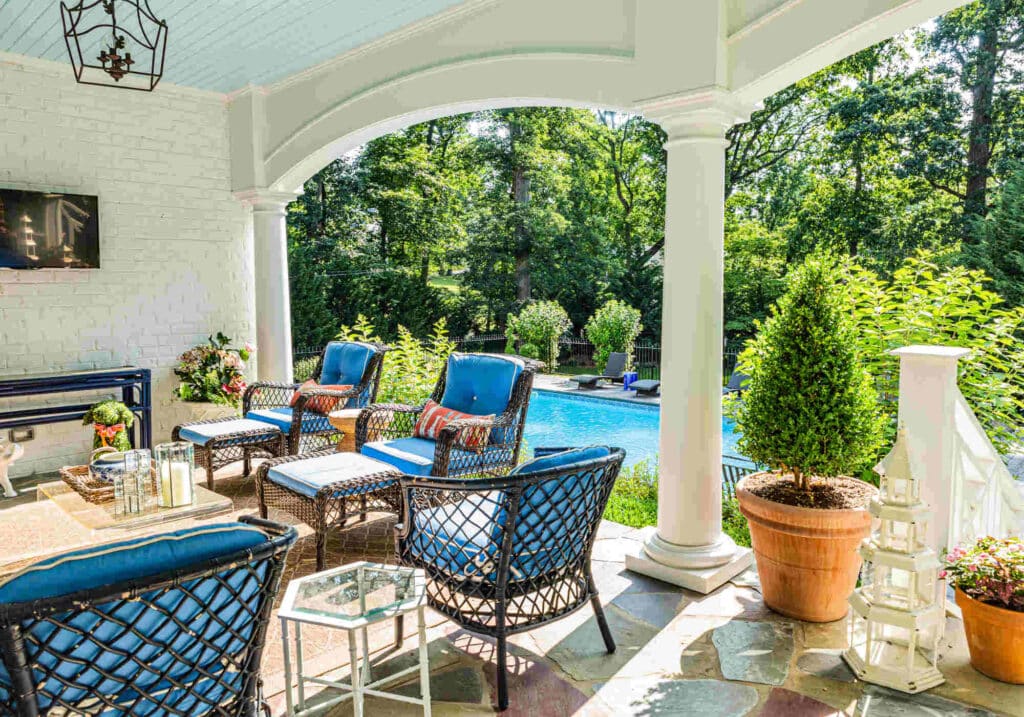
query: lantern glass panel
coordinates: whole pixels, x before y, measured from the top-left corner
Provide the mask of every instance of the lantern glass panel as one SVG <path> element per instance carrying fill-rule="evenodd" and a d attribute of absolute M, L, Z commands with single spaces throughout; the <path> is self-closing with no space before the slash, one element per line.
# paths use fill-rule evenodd
<path fill-rule="evenodd" d="M 872 592 L 874 603 L 901 610 L 913 610 L 916 603 L 916 574 L 902 569 L 884 565 L 878 565 L 876 571 Z"/>
<path fill-rule="evenodd" d="M 157 479 L 158 500 L 160 507 L 176 507 L 194 503 L 194 465 L 193 444 L 189 442 L 160 443 L 154 450 Z"/>

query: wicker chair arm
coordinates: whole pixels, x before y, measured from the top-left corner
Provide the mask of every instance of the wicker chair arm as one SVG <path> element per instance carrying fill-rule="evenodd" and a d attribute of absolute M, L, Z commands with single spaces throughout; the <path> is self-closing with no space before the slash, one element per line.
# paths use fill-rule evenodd
<path fill-rule="evenodd" d="M 355 431 L 356 437 L 356 450 L 360 449 L 367 442 L 383 439 L 391 439 L 411 436 L 416 419 L 423 410 L 423 406 L 414 406 L 402 404 L 374 404 L 363 409 L 357 418 Z"/>
<path fill-rule="evenodd" d="M 263 382 L 257 382 L 249 385 L 243 395 L 243 413 L 253 409 L 284 407 L 289 405 L 292 395 L 299 388 L 299 384 L 289 383 Z"/>

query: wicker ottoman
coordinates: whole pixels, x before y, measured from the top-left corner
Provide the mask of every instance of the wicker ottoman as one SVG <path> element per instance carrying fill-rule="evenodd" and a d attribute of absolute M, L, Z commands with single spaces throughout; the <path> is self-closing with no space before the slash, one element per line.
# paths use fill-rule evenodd
<path fill-rule="evenodd" d="M 327 530 L 335 526 L 342 527 L 350 514 L 349 505 L 357 503 L 360 520 L 364 521 L 369 508 L 384 510 L 398 514 L 401 510 L 401 497 L 397 479 L 403 474 L 390 465 L 359 454 L 326 450 L 317 452 L 274 459 L 263 463 L 257 471 L 257 486 L 261 515 L 266 517 L 269 507 L 284 510 L 313 528 L 316 538 L 316 571 L 325 570 L 325 551 Z"/>
<path fill-rule="evenodd" d="M 172 441 L 188 441 L 194 444 L 197 464 L 206 469 L 208 489 L 213 490 L 214 486 L 213 474 L 215 470 L 238 460 L 244 460 L 243 477 L 251 473 L 251 458 L 264 456 L 277 457 L 287 454 L 287 438 L 277 426 L 259 421 L 236 418 L 227 418 L 183 424 L 175 427 L 172 432 Z"/>

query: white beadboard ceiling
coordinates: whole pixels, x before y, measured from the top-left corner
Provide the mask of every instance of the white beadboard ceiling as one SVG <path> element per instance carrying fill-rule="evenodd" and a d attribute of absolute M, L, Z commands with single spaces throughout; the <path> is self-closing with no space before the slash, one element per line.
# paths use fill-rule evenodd
<path fill-rule="evenodd" d="M 402 27 L 461 4 L 464 0 L 149 0 L 152 14 L 168 23 L 168 40 L 163 81 L 211 91 L 229 92 L 250 84 L 269 84 L 379 38 Z M 0 51 L 59 61 L 69 61 L 62 30 L 59 0 L 0 0 Z M 98 45 L 88 50 L 95 56 Z"/>

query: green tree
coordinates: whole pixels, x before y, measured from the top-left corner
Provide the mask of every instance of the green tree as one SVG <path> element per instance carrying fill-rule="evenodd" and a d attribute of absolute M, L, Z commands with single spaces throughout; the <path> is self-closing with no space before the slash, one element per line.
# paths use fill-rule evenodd
<path fill-rule="evenodd" d="M 829 255 L 814 254 L 790 277 L 787 289 L 753 343 L 747 366 L 752 380 L 738 411 L 741 450 L 754 460 L 792 474 L 796 487 L 809 491 L 813 476 L 839 476 L 857 471 L 874 458 L 881 439 L 882 421 L 871 376 L 860 361 L 855 326 L 850 318 L 845 290 L 836 281 L 840 269 Z"/>
<path fill-rule="evenodd" d="M 531 302 L 522 309 L 518 315 L 509 315 L 507 320 L 509 345 L 508 351 L 512 352 L 513 341 L 518 341 L 536 348 L 538 352 L 538 358 L 544 362 L 546 371 L 551 372 L 557 368 L 558 346 L 560 337 L 571 327 L 571 322 L 565 310 L 556 302 L 548 301 Z"/>
<path fill-rule="evenodd" d="M 992 209 L 986 217 L 975 220 L 973 231 L 977 240 L 965 248 L 965 258 L 969 266 L 984 270 L 993 280 L 993 289 L 1011 306 L 1024 306 L 1024 167 L 1018 167 L 1002 187 Z"/>
<path fill-rule="evenodd" d="M 627 304 L 614 299 L 605 303 L 588 321 L 585 327 L 586 337 L 595 346 L 594 361 L 600 367 L 606 363 L 611 352 L 623 352 L 627 354 L 627 368 L 632 366 L 634 355 L 634 344 L 643 329 L 640 312 Z"/>

